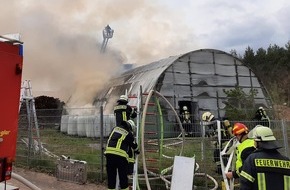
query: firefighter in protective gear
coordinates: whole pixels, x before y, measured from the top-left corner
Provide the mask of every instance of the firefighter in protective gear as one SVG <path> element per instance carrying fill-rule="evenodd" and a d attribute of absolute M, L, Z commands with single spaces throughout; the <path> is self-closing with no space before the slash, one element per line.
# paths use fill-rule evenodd
<path fill-rule="evenodd" d="M 116 121 L 116 126 L 118 126 L 120 125 L 122 121 L 128 121 L 128 120 L 136 118 L 137 114 L 136 110 L 134 109 L 129 105 L 128 104 L 128 97 L 125 95 L 121 95 L 117 102 L 117 104 L 114 108 L 114 113 Z"/>
<path fill-rule="evenodd" d="M 258 125 L 249 133 L 249 137 L 254 139 L 257 150 L 250 155 L 244 162 L 240 178 L 240 190 L 290 190 L 290 159 L 280 154 L 278 150 L 281 146 L 277 142 L 272 130 L 264 126 Z"/>
<path fill-rule="evenodd" d="M 203 127 L 205 131 L 205 135 L 208 137 L 212 137 L 216 139 L 215 140 L 213 143 L 215 147 L 215 149 L 213 153 L 214 161 L 215 162 L 217 167 L 216 171 L 218 174 L 222 174 L 221 168 L 220 157 L 220 151 L 222 148 L 223 143 L 230 139 L 230 133 L 228 133 L 229 130 L 227 129 L 230 129 L 230 122 L 226 118 L 222 118 L 221 121 L 221 142 L 218 141 L 217 120 L 214 115 L 210 112 L 206 112 L 202 114 L 202 121 Z"/>
<path fill-rule="evenodd" d="M 206 112 L 202 114 L 202 121 L 206 122 L 210 122 L 213 121 L 215 116 L 210 112 Z"/>
<path fill-rule="evenodd" d="M 133 173 L 135 160 L 136 154 L 139 154 L 140 153 L 139 150 L 134 150 L 134 148 L 132 147 L 130 147 L 127 153 L 128 153 L 128 175 L 132 175 Z M 128 121 L 131 125 L 132 126 L 132 130 L 133 136 L 135 131 L 136 133 L 136 127 L 133 121 L 132 120 L 128 120 Z"/>
<path fill-rule="evenodd" d="M 182 123 L 191 123 L 190 116 L 190 112 L 188 110 L 187 106 L 183 106 L 183 109 L 181 115 Z"/>
<path fill-rule="evenodd" d="M 264 108 L 263 107 L 259 107 L 255 114 L 255 117 L 253 119 L 257 121 L 258 121 L 257 124 L 270 127 L 270 119 L 267 114 Z"/>
<path fill-rule="evenodd" d="M 192 125 L 191 123 L 190 112 L 188 110 L 187 106 L 183 106 L 182 109 L 181 115 L 181 119 L 182 125 L 185 131 L 185 135 L 187 136 L 192 134 L 192 130 L 191 129 Z"/>
<path fill-rule="evenodd" d="M 117 173 L 118 172 L 120 183 L 120 188 L 123 190 L 128 190 L 128 153 L 127 153 L 130 148 L 133 148 L 136 153 L 139 153 L 138 146 L 135 140 L 132 132 L 132 128 L 135 122 L 132 121 L 123 121 L 120 126 L 116 126 L 112 131 L 109 136 L 107 144 L 105 153 L 106 157 L 106 165 L 108 180 L 108 189 L 111 190 L 115 189 L 116 185 L 116 181 Z"/>
<path fill-rule="evenodd" d="M 210 112 L 206 112 L 202 114 L 202 121 L 205 132 L 205 134 L 207 137 L 214 136 L 216 128 L 216 123 L 214 121 L 216 120 L 214 115 Z"/>
<path fill-rule="evenodd" d="M 232 128 L 230 122 L 227 118 L 224 118 L 222 122 L 222 124 L 224 128 L 225 129 L 227 130 L 225 132 L 227 137 L 229 139 L 234 136 L 232 132 Z"/>
<path fill-rule="evenodd" d="M 248 138 L 248 133 L 249 131 L 247 127 L 242 123 L 235 123 L 233 127 L 233 135 L 236 137 L 240 144 L 236 147 L 236 153 L 235 151 L 236 156 L 235 171 L 233 171 L 226 173 L 227 178 L 230 179 L 235 178 L 239 178 L 243 163 L 250 154 L 254 151 L 255 151 L 254 140 Z"/>
<path fill-rule="evenodd" d="M 214 115 L 210 112 L 206 112 L 202 114 L 202 119 L 203 127 L 207 127 L 206 134 L 206 136 L 215 136 L 217 133 L 216 129 L 217 131 L 216 121 L 220 119 L 217 119 L 216 119 Z M 221 122 L 221 130 L 222 139 L 226 140 L 230 138 L 231 135 L 232 137 L 230 121 L 226 118 L 221 118 L 220 120 Z"/>

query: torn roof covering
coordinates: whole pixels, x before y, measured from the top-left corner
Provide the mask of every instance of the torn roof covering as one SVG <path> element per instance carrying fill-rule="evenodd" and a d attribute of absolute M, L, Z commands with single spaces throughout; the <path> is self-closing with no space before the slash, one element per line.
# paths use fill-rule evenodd
<path fill-rule="evenodd" d="M 153 89 L 158 91 L 170 100 L 171 104 L 177 109 L 184 102 L 195 102 L 200 113 L 205 110 L 210 110 L 218 115 L 224 114 L 219 112 L 225 107 L 226 94 L 223 91 L 235 88 L 235 86 L 239 86 L 247 93 L 253 88 L 259 91 L 255 100 L 256 104 L 268 107 L 270 103 L 265 89 L 259 81 L 255 74 L 237 58 L 223 51 L 211 49 L 201 49 L 177 56 L 172 56 L 168 58 L 132 69 L 111 80 L 107 87 L 97 94 L 94 105 L 98 107 L 103 106 L 105 114 L 113 113 L 113 108 L 119 96 L 127 92 L 129 96 L 133 97 L 138 95 L 140 91 L 140 86 L 142 86 L 142 92 L 147 93 Z M 130 98 L 129 104 L 134 106 L 138 103 L 136 98 Z"/>

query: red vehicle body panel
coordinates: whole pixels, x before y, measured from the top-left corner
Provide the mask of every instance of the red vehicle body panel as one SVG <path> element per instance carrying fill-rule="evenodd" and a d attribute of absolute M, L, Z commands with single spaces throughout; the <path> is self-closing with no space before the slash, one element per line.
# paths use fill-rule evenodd
<path fill-rule="evenodd" d="M 1 84 L 0 89 L 0 103 L 1 107 L 0 122 L 0 158 L 5 158 L 14 161 L 16 154 L 16 145 L 18 129 L 18 121 L 19 109 L 20 97 L 21 85 L 22 67 L 23 61 L 22 44 L 14 44 L 10 42 L 0 42 L 0 80 Z"/>

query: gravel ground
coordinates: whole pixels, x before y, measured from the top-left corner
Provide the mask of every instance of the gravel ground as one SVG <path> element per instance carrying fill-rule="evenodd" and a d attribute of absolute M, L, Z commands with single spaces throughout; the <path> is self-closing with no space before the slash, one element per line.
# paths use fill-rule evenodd
<path fill-rule="evenodd" d="M 82 185 L 76 184 L 76 183 L 61 181 L 57 180 L 56 177 L 47 174 L 35 172 L 25 169 L 19 168 L 15 168 L 14 166 L 13 171 L 13 172 L 28 180 L 42 190 L 106 190 L 106 185 L 99 185 L 90 183 Z M 6 184 L 16 186 L 14 187 L 19 187 L 20 190 L 32 190 L 21 182 L 17 180 L 12 178 L 12 179 L 7 181 Z"/>

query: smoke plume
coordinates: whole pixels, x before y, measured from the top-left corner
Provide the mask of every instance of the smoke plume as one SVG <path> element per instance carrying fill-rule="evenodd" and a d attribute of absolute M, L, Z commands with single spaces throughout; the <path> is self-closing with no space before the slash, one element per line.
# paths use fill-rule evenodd
<path fill-rule="evenodd" d="M 189 41 L 185 35 L 177 38 L 179 32 L 187 31 L 186 25 L 182 23 L 182 15 L 176 15 L 157 3 L 139 0 L 120 0 L 116 1 L 110 0 L 105 1 L 97 0 L 51 0 L 47 1 L 27 0 L 0 0 L 2 5 L 0 9 L 0 35 L 11 33 L 20 33 L 24 44 L 24 64 L 23 79 L 31 81 L 34 95 L 51 95 L 65 101 L 69 100 L 72 105 L 81 106 L 92 102 L 94 96 L 110 78 L 120 71 L 124 62 L 143 64 L 173 55 L 184 53 L 189 50 Z M 106 54 L 99 54 L 102 41 L 102 31 L 108 23 L 115 30 L 113 38 L 109 40 Z"/>

